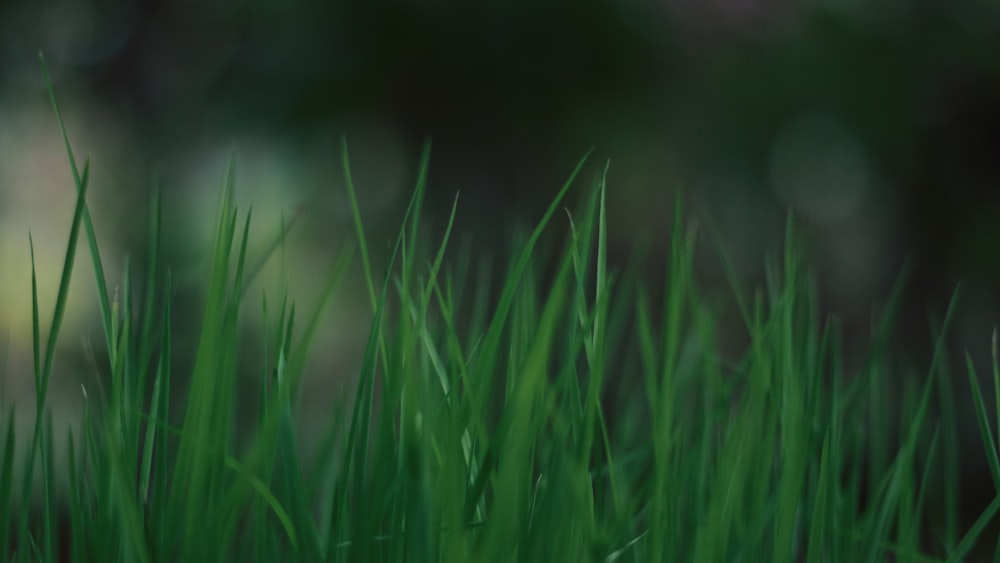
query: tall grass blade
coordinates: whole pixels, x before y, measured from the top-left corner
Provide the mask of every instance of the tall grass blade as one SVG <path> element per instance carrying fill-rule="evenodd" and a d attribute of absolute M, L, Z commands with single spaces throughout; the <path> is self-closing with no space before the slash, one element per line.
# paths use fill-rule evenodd
<path fill-rule="evenodd" d="M 98 293 L 98 303 L 102 317 L 105 334 L 110 334 L 111 324 L 111 314 L 109 298 L 104 271 L 96 236 L 89 210 L 84 202 L 82 217 L 95 275 L 95 280 Z M 43 54 L 39 52 L 39 61 L 49 96 L 63 139 L 78 196 L 86 190 L 89 163 L 85 161 L 85 168 L 82 174 L 77 165 L 69 140 L 60 109 L 56 101 L 51 79 Z M 109 347 L 112 342 L 108 341 Z"/>

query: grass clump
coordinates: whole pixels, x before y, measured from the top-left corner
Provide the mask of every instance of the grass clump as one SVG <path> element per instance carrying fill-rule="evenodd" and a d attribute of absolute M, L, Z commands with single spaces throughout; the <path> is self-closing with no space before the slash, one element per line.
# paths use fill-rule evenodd
<path fill-rule="evenodd" d="M 0 552 L 13 561 L 781 561 L 953 561 L 967 557 L 1000 507 L 997 497 L 969 530 L 959 530 L 956 455 L 944 445 L 958 430 L 948 388 L 940 343 L 928 373 L 893 385 L 894 363 L 886 343 L 900 292 L 896 291 L 876 332 L 869 359 L 856 373 L 845 373 L 836 321 L 822 317 L 791 228 L 781 264 L 770 267 L 767 286 L 747 295 L 732 284 L 750 344 L 740 358 L 721 358 L 715 338 L 720 309 L 699 292 L 692 265 L 694 237 L 677 206 L 664 288 L 655 292 L 642 283 L 637 262 L 618 272 L 608 266 L 605 180 L 601 175 L 567 222 L 552 224 L 585 162 L 581 161 L 532 232 L 521 238 L 499 276 L 467 249 L 449 252 L 458 200 L 436 249 L 419 231 L 429 153 L 425 150 L 402 227 L 386 257 L 372 255 L 356 200 L 346 146 L 342 156 L 357 236 L 334 260 L 319 301 L 304 320 L 286 294 L 262 303 L 268 338 L 258 357 L 260 402 L 252 428 L 236 428 L 236 370 L 250 352 L 239 349 L 238 320 L 257 269 L 246 266 L 250 212 L 241 217 L 233 203 L 234 165 L 230 164 L 224 183 L 196 361 L 190 374 L 177 374 L 172 359 L 171 279 L 159 258 L 160 207 L 151 208 L 147 286 L 138 300 L 126 274 L 119 293 L 109 294 L 86 201 L 89 162 L 80 171 L 66 142 L 78 201 L 49 335 L 42 339 L 37 290 L 33 292 L 36 421 L 26 455 L 16 460 L 12 411 L 2 438 Z M 107 347 L 109 391 L 101 404 L 88 409 L 81 436 L 70 436 L 65 470 L 54 467 L 54 432 L 46 422 L 46 393 L 81 230 L 94 268 Z M 359 256 L 373 317 L 353 397 L 332 410 L 316 460 L 305 465 L 298 454 L 293 410 L 311 341 L 355 256 Z M 1000 485 L 1000 464 L 983 394 L 970 362 L 974 404 L 994 480 Z M 566 233 L 562 248 L 546 256 L 541 249 L 547 230 Z M 43 493 L 36 510 L 25 510 L 38 479 Z M 994 400 L 1000 405 L 999 375 L 994 362 Z M 183 394 L 175 392 L 179 375 L 188 384 Z M 65 498 L 55 494 L 61 479 L 68 486 Z"/>

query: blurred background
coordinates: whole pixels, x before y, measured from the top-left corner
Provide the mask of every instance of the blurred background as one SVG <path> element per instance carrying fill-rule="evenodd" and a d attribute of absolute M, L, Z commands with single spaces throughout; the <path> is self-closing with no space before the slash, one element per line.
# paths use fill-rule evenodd
<path fill-rule="evenodd" d="M 457 191 L 460 235 L 499 253 L 513 226 L 536 221 L 584 152 L 596 148 L 582 179 L 590 182 L 609 158 L 608 190 L 613 261 L 625 262 L 638 232 L 652 235 L 652 279 L 661 272 L 675 195 L 683 191 L 693 216 L 711 228 L 698 263 L 706 287 L 725 287 L 712 236 L 728 250 L 747 285 L 761 280 L 765 254 L 778 250 L 788 209 L 794 211 L 810 244 L 812 267 L 820 279 L 824 308 L 843 317 L 850 341 L 867 342 L 872 317 L 908 258 L 913 266 L 900 335 L 918 362 L 929 360 L 928 319 L 940 319 L 958 279 L 965 285 L 951 338 L 956 361 L 966 347 L 984 372 L 1000 302 L 1000 0 L 702 0 L 569 0 L 480 3 L 402 0 L 320 2 L 67 0 L 43 3 L 13 0 L 0 5 L 0 321 L 7 397 L 30 397 L 30 278 L 27 232 L 34 237 L 42 297 L 50 312 L 74 201 L 72 179 L 36 58 L 40 49 L 47 58 L 77 157 L 92 156 L 90 203 L 112 285 L 120 279 L 126 254 L 138 271 L 144 259 L 148 187 L 156 177 L 165 197 L 166 260 L 177 272 L 178 317 L 194 322 L 226 160 L 236 148 L 238 200 L 254 204 L 255 253 L 278 232 L 281 218 L 302 212 L 289 249 L 290 289 L 300 303 L 310 303 L 340 241 L 352 235 L 339 156 L 340 136 L 347 135 L 366 224 L 376 245 L 396 231 L 410 192 L 422 143 L 433 136 L 429 202 L 432 229 L 439 234 Z M 352 373 L 367 312 L 360 279 L 350 279 L 320 340 L 315 373 Z M 85 373 L 102 347 L 89 260 L 81 254 L 64 335 L 63 373 Z M 82 404 L 81 380 L 66 376 L 52 401 L 67 425 Z M 967 421 L 970 482 L 989 483 L 973 418 Z M 194 332 L 178 342 L 182 355 L 194 348 Z M 322 418 L 326 398 L 314 398 L 313 413 Z"/>

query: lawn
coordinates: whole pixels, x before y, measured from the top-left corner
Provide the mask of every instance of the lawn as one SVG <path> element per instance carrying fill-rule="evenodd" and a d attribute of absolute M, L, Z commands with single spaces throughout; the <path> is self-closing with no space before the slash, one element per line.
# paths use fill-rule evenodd
<path fill-rule="evenodd" d="M 920 373 L 905 373 L 890 343 L 901 284 L 875 324 L 867 359 L 856 371 L 845 368 L 838 323 L 821 312 L 792 220 L 782 254 L 768 268 L 767 284 L 748 292 L 732 273 L 732 297 L 749 343 L 736 357 L 723 354 L 716 340 L 721 305 L 700 292 L 692 262 L 695 236 L 679 203 L 669 231 L 670 250 L 663 288 L 648 287 L 637 259 L 618 269 L 608 265 L 606 208 L 611 205 L 600 166 L 590 186 L 580 178 L 597 165 L 583 158 L 532 230 L 511 241 L 506 259 L 490 263 L 475 252 L 455 250 L 454 205 L 442 240 L 429 240 L 420 227 L 430 149 L 425 149 L 398 236 L 384 253 L 369 241 L 357 201 L 346 142 L 341 152 L 357 238 L 337 248 L 319 300 L 296 306 L 292 296 L 249 294 L 260 258 L 246 256 L 252 213 L 234 208 L 234 164 L 225 171 L 196 359 L 190 372 L 179 373 L 173 362 L 170 264 L 161 263 L 159 198 L 151 199 L 146 286 L 137 292 L 128 273 L 109 290 L 86 201 L 90 162 L 78 165 L 66 140 L 77 202 L 57 296 L 39 295 L 33 278 L 35 403 L 16 405 L 37 414 L 22 456 L 15 456 L 14 411 L 5 405 L 0 474 L 0 550 L 11 561 L 595 561 L 599 562 L 956 561 L 977 554 L 996 560 L 1000 551 L 988 533 L 1000 504 L 998 495 L 970 527 L 959 518 L 959 492 L 955 384 L 969 384 L 993 482 L 1000 485 L 994 409 L 1000 405 L 1000 379 L 995 348 L 991 389 L 982 389 L 970 361 L 966 377 L 952 381 L 944 367 L 944 338 L 952 309 L 938 328 L 934 360 Z M 296 408 L 311 341 L 338 303 L 338 287 L 352 267 L 363 274 L 372 316 L 360 369 L 342 402 L 331 406 L 317 453 L 304 463 L 296 442 Z M 60 456 L 46 401 L 76 253 L 87 252 L 96 282 L 108 363 L 99 367 L 108 388 L 89 403 L 80 432 L 70 435 Z M 253 424 L 236 424 L 237 370 L 249 362 L 258 374 Z M 267 339 L 259 350 L 241 347 L 239 321 L 249 307 L 260 307 Z M 38 310 L 52 299 L 52 320 L 42 323 Z M 570 190 L 581 203 L 564 212 Z M 284 234 L 273 242 L 272 253 L 282 251 Z M 64 127 L 50 86 L 58 127 Z"/>

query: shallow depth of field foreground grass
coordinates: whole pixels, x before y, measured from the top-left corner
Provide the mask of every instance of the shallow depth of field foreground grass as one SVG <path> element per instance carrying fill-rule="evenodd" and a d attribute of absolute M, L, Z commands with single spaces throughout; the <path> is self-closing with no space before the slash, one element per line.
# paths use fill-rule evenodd
<path fill-rule="evenodd" d="M 296 307 L 287 295 L 245 295 L 259 258 L 245 256 L 250 217 L 233 209 L 233 168 L 226 175 L 196 364 L 190 374 L 171 368 L 170 266 L 158 260 L 159 210 L 151 209 L 148 286 L 138 293 L 125 278 L 116 297 L 108 291 L 86 202 L 88 167 L 68 158 L 79 198 L 49 335 L 39 334 L 38 301 L 53 298 L 34 292 L 36 405 L 39 421 L 16 459 L 12 410 L 0 440 L 0 554 L 15 561 L 667 561 L 927 561 L 964 558 L 972 549 L 991 554 L 993 540 L 982 535 L 1000 506 L 996 498 L 970 529 L 959 523 L 953 383 L 935 366 L 916 377 L 901 377 L 886 345 L 896 298 L 874 331 L 870 360 L 856 373 L 844 373 L 836 324 L 821 317 L 795 244 L 788 244 L 781 266 L 771 268 L 768 286 L 749 295 L 734 289 L 751 343 L 740 358 L 720 357 L 713 336 L 720 310 L 701 295 L 692 274 L 692 235 L 678 215 L 670 233 L 671 248 L 664 290 L 645 287 L 635 270 L 610 271 L 606 263 L 605 183 L 571 188 L 583 161 L 537 225 L 491 273 L 468 253 L 445 252 L 452 239 L 426 241 L 418 227 L 428 155 L 424 154 L 406 217 L 388 257 L 368 247 L 344 149 L 343 157 L 358 236 L 334 261 L 321 302 Z M 374 315 L 355 394 L 332 407 L 317 464 L 303 467 L 296 452 L 293 409 L 311 335 L 338 306 L 337 281 L 351 267 L 363 268 Z M 103 397 L 91 397 L 82 434 L 69 436 L 67 467 L 53 466 L 58 437 L 44 422 L 56 341 L 78 244 L 93 258 L 110 364 L 101 375 L 109 384 Z M 255 361 L 261 398 L 254 428 L 235 428 L 236 362 Z M 268 343 L 262 351 L 240 350 L 236 327 L 242 309 L 266 307 Z M 975 374 L 969 374 L 993 480 L 1000 482 L 994 431 Z M 589 195 L 568 221 L 560 203 L 570 188 Z M 562 231 L 568 244 L 547 255 L 540 250 L 545 234 Z M 35 489 L 42 491 L 32 511 L 25 501 Z"/>

